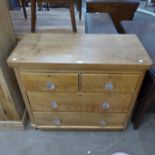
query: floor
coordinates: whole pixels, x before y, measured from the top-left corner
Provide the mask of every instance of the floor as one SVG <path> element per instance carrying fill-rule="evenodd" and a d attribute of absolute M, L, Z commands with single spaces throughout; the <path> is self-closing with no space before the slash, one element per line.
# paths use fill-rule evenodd
<path fill-rule="evenodd" d="M 25 131 L 13 131 L 9 130 L 5 131 L 4 130 L 0 131 L 0 155 L 58 155 L 89 155 L 87 154 L 94 155 L 110 155 L 114 152 L 126 152 L 132 155 L 155 155 L 155 114 L 149 114 L 145 116 L 145 120 L 141 127 L 137 130 L 133 130 L 131 123 L 126 131 L 109 132 L 103 131 L 105 132 L 88 132 L 84 131 L 78 132 L 68 131 L 64 132 L 56 131 L 43 131 L 32 129 L 29 124 Z"/>
<path fill-rule="evenodd" d="M 59 8 L 55 9 L 50 9 L 50 11 L 37 11 L 37 15 L 36 32 L 39 33 L 41 32 L 46 33 L 72 33 L 71 21 L 70 20 L 69 9 L 62 8 Z M 19 11 L 11 11 L 11 15 L 13 20 L 14 29 L 16 33 L 18 36 L 22 36 L 27 33 L 30 33 L 31 31 L 31 12 L 30 8 L 27 8 L 28 19 L 26 20 L 24 17 L 22 9 Z M 79 20 L 78 15 L 78 13 L 76 9 L 75 10 L 77 26 L 77 33 L 84 33 L 84 26 L 85 8 L 85 1 L 83 4 L 82 14 L 83 12 L 82 19 L 83 20 Z M 135 20 L 154 19 L 155 19 L 155 17 L 146 15 L 138 12 L 136 12 L 135 16 Z M 140 6 L 139 7 L 153 12 L 154 8 L 149 3 L 147 8 L 144 7 L 146 2 L 141 2 Z M 84 1 L 86 0 L 82 0 Z"/>
<path fill-rule="evenodd" d="M 141 127 L 137 130 L 133 130 L 131 122 L 126 131 L 112 132 L 83 132 L 85 131 L 77 132 L 73 132 L 47 131 L 43 131 L 32 129 L 29 123 L 25 131 L 17 130 L 0 130 L 0 155 L 63 155 L 68 155 L 72 154 L 77 155 L 85 155 L 89 154 L 96 155 L 110 155 L 114 152 L 126 152 L 132 155 L 155 155 L 155 114 L 147 114 Z M 72 33 L 70 21 L 69 14 L 67 9 L 56 9 L 49 12 L 37 12 L 38 16 L 37 27 L 37 32 L 61 32 L 65 33 L 68 32 Z M 11 12 L 13 18 L 13 22 L 16 33 L 19 36 L 30 32 L 30 12 L 28 9 L 28 14 L 29 20 L 25 20 L 21 11 L 17 11 Z M 84 14 L 82 21 L 77 20 L 78 33 L 84 33 Z M 154 18 L 140 13 L 136 13 L 135 20 L 148 19 Z M 76 12 L 76 14 L 78 20 L 78 16 Z M 85 11 L 83 8 L 83 12 Z"/>

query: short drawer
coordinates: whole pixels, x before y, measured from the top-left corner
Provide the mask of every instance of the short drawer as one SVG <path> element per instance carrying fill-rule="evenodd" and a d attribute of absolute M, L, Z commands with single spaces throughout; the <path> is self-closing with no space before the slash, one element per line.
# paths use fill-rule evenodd
<path fill-rule="evenodd" d="M 130 93 L 134 92 L 139 79 L 139 75 L 137 74 L 82 74 L 82 84 L 81 88 L 83 92 L 123 92 Z"/>
<path fill-rule="evenodd" d="M 42 112 L 44 113 L 38 112 L 33 112 L 33 117 L 34 115 L 35 122 L 37 125 L 54 126 L 58 127 L 65 126 L 84 126 L 82 127 L 91 126 L 101 127 L 116 126 L 123 126 L 124 124 L 125 119 L 126 115 L 125 113 L 81 113 L 69 112 L 71 113 L 63 112 L 59 112 L 61 113 L 55 112 Z"/>
<path fill-rule="evenodd" d="M 21 75 L 22 80 L 24 84 L 26 90 L 29 91 L 44 91 L 61 92 L 66 91 L 70 92 L 74 92 L 78 91 L 78 74 L 74 74 L 56 73 L 28 73 L 22 72 Z"/>
<path fill-rule="evenodd" d="M 130 94 L 117 94 L 111 93 L 108 94 L 98 93 L 55 93 L 37 92 L 27 92 L 27 93 L 30 103 L 32 110 L 36 111 L 40 111 L 61 112 L 127 112 L 129 107 L 132 95 Z"/>

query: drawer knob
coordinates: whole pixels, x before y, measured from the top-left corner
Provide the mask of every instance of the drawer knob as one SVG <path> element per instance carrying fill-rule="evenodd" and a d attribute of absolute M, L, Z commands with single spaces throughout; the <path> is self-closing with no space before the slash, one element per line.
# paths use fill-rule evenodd
<path fill-rule="evenodd" d="M 60 126 L 61 124 L 61 122 L 59 118 L 55 118 L 53 121 L 53 124 L 57 126 Z"/>
<path fill-rule="evenodd" d="M 52 101 L 51 103 L 51 107 L 52 109 L 56 109 L 58 106 L 56 102 L 57 101 Z"/>
<path fill-rule="evenodd" d="M 107 82 L 104 86 L 105 89 L 108 90 L 112 90 L 114 87 L 112 83 L 110 81 L 108 84 Z"/>
<path fill-rule="evenodd" d="M 105 111 L 106 110 L 110 109 L 110 104 L 108 102 L 104 102 L 102 103 L 102 107 Z"/>
<path fill-rule="evenodd" d="M 105 120 L 100 120 L 99 125 L 100 123 L 100 126 L 104 127 L 106 124 Z"/>
<path fill-rule="evenodd" d="M 55 88 L 55 84 L 54 84 L 50 82 L 48 82 L 47 85 L 48 90 L 54 90 Z"/>

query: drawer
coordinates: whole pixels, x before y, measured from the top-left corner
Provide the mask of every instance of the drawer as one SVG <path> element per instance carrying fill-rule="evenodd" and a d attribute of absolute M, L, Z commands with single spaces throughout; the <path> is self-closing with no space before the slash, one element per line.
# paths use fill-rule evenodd
<path fill-rule="evenodd" d="M 24 84 L 26 90 L 29 91 L 46 91 L 59 92 L 63 91 L 74 92 L 78 91 L 78 74 L 73 74 L 55 73 L 28 73 L 22 72 L 21 75 L 22 80 Z"/>
<path fill-rule="evenodd" d="M 139 74 L 82 74 L 82 84 L 81 88 L 83 92 L 123 92 L 130 93 L 134 92 L 139 79 Z"/>
<path fill-rule="evenodd" d="M 27 92 L 28 97 L 31 105 L 32 110 L 36 111 L 40 111 L 63 112 L 127 112 L 130 104 L 130 102 L 132 95 L 130 94 L 117 94 L 111 93 L 107 94 L 99 93 L 67 93 L 57 93 L 39 92 Z"/>
<path fill-rule="evenodd" d="M 35 122 L 37 125 L 54 126 L 60 127 L 63 126 L 85 126 L 83 127 L 90 126 L 102 127 L 115 126 L 123 126 L 125 120 L 126 114 L 124 113 L 86 113 L 64 112 L 42 112 L 44 113 L 38 112 L 33 112 L 33 117 L 34 115 Z"/>

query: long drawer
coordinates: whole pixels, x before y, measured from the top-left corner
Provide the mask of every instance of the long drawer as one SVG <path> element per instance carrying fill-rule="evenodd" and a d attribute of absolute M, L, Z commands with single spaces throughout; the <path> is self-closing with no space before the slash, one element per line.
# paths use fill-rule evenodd
<path fill-rule="evenodd" d="M 130 102 L 132 95 L 130 94 L 117 94 L 111 93 L 107 94 L 99 93 L 57 93 L 37 92 L 27 92 L 28 97 L 30 101 L 30 103 L 32 110 L 37 111 L 65 112 L 127 112 L 130 104 Z"/>
<path fill-rule="evenodd" d="M 100 127 L 115 126 L 123 126 L 125 120 L 126 114 L 124 113 L 86 113 L 64 112 L 33 112 L 34 119 L 36 124 L 39 125 L 55 126 L 57 127 L 66 126 L 70 127 L 68 126 L 96 126 Z"/>
<path fill-rule="evenodd" d="M 61 92 L 65 91 L 68 92 L 74 92 L 78 91 L 78 74 L 71 73 L 33 73 L 21 72 L 21 77 L 24 84 L 26 90 L 29 91 L 44 91 Z"/>
<path fill-rule="evenodd" d="M 139 76 L 138 74 L 82 74 L 82 88 L 81 88 L 83 92 L 122 92 L 131 93 L 135 91 L 136 86 L 138 82 Z"/>

